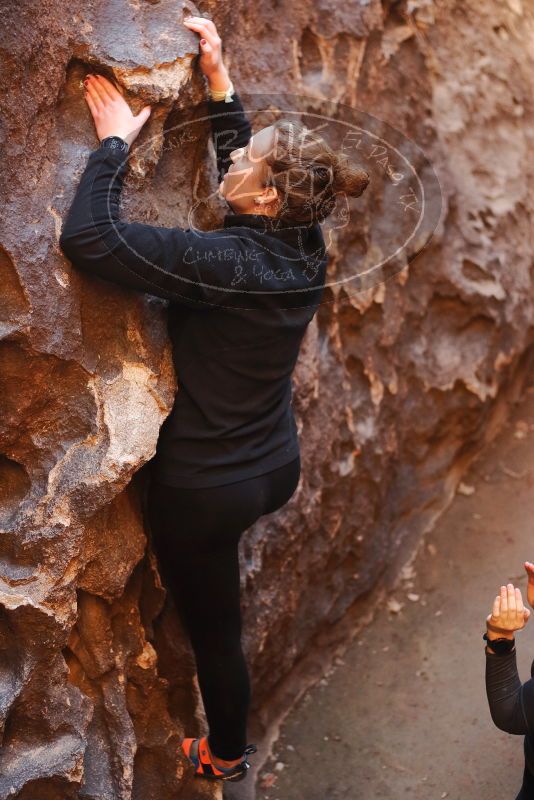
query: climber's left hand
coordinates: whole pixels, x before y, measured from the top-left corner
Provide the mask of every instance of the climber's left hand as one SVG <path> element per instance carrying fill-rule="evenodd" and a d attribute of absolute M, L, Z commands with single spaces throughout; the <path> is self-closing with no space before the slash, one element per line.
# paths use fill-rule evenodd
<path fill-rule="evenodd" d="M 152 106 L 145 106 L 135 117 L 126 100 L 109 80 L 101 75 L 91 74 L 84 79 L 85 93 L 85 98 L 93 117 L 97 135 L 100 140 L 112 135 L 119 136 L 131 145 L 150 115 Z"/>

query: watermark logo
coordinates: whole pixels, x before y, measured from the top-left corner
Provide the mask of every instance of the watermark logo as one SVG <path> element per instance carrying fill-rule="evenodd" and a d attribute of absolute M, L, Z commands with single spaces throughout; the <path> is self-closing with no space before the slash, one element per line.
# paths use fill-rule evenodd
<path fill-rule="evenodd" d="M 417 143 L 385 121 L 359 109 L 338 103 L 329 104 L 301 94 L 239 94 L 239 103 L 217 103 L 217 111 L 210 116 L 202 103 L 184 121 L 165 129 L 163 151 L 190 147 L 201 140 L 211 128 L 212 145 L 193 167 L 192 194 L 183 233 L 183 246 L 173 271 L 178 294 L 186 294 L 194 284 L 196 295 L 215 305 L 252 308 L 269 294 L 271 305 L 277 294 L 284 294 L 284 308 L 318 305 L 371 289 L 405 269 L 429 243 L 440 220 L 443 202 L 440 184 L 428 156 Z M 360 193 L 354 180 L 342 181 L 351 191 L 339 190 L 339 176 L 324 166 L 320 142 L 348 166 L 366 172 L 369 180 Z M 194 222 L 215 208 L 222 218 L 218 228 L 204 231 Z M 255 199 L 265 188 L 275 186 L 277 202 L 258 206 Z M 126 235 L 123 240 L 133 257 L 160 271 L 162 267 L 134 250 Z M 206 179 L 214 153 L 220 180 L 216 187 Z M 147 139 L 133 147 L 134 156 L 141 158 L 152 142 Z M 281 139 L 274 123 L 285 121 L 286 136 Z M 327 215 L 318 222 L 318 213 L 327 209 Z"/>

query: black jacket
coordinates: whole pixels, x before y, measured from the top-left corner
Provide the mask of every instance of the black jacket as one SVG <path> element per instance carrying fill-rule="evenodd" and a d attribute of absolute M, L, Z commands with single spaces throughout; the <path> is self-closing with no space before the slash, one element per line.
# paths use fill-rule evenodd
<path fill-rule="evenodd" d="M 190 487 L 213 486 L 257 476 L 293 460 L 299 453 L 297 430 L 291 406 L 292 376 L 303 335 L 321 300 L 328 257 L 319 223 L 300 226 L 282 224 L 265 215 L 227 213 L 220 229 L 209 231 L 155 226 L 119 220 L 119 201 L 126 167 L 124 157 L 100 147 L 91 152 L 59 239 L 61 249 L 77 268 L 121 285 L 169 300 L 169 327 L 178 387 L 173 409 L 162 425 L 152 468 L 155 478 L 171 485 Z M 237 92 L 232 102 L 207 100 L 220 180 L 231 163 L 229 152 L 247 144 L 252 132 Z"/>
<path fill-rule="evenodd" d="M 500 655 L 488 652 L 486 647 L 486 691 L 492 720 L 498 728 L 511 734 L 524 735 L 524 745 L 525 764 L 530 773 L 534 774 L 534 660 L 531 665 L 531 678 L 522 684 L 518 674 L 515 648 L 509 653 Z"/>

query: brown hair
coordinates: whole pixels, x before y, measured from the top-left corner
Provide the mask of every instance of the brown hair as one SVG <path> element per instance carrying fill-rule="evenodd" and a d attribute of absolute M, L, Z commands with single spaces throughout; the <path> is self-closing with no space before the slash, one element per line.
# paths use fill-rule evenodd
<path fill-rule="evenodd" d="M 275 130 L 276 146 L 265 158 L 268 174 L 265 185 L 275 186 L 282 200 L 281 208 L 275 216 L 285 221 L 299 223 L 322 222 L 332 213 L 336 204 L 336 196 L 343 193 L 356 197 L 360 196 L 370 182 L 370 175 L 360 167 L 351 165 L 346 154 L 337 152 L 328 145 L 324 138 L 306 127 L 299 121 L 278 119 L 271 125 Z"/>

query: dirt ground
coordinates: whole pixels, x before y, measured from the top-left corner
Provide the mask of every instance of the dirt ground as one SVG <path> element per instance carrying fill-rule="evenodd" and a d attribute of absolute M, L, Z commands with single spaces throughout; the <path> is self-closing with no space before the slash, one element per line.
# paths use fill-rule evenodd
<path fill-rule="evenodd" d="M 487 705 L 484 681 L 485 657 L 482 636 L 493 599 L 501 584 L 511 580 L 521 588 L 526 602 L 526 576 L 522 562 L 534 558 L 534 389 L 530 389 L 512 414 L 510 422 L 466 474 L 454 501 L 432 533 L 427 536 L 412 567 L 405 568 L 400 586 L 377 611 L 375 619 L 319 684 L 307 693 L 283 725 L 273 755 L 260 772 L 257 784 L 257 800 L 374 800 L 381 798 L 424 800 L 447 798 L 451 800 L 514 800 L 520 786 L 523 767 L 523 737 L 506 734 L 493 726 Z M 534 651 L 534 613 L 528 626 L 518 636 L 518 662 L 521 680 L 528 680 Z"/>

